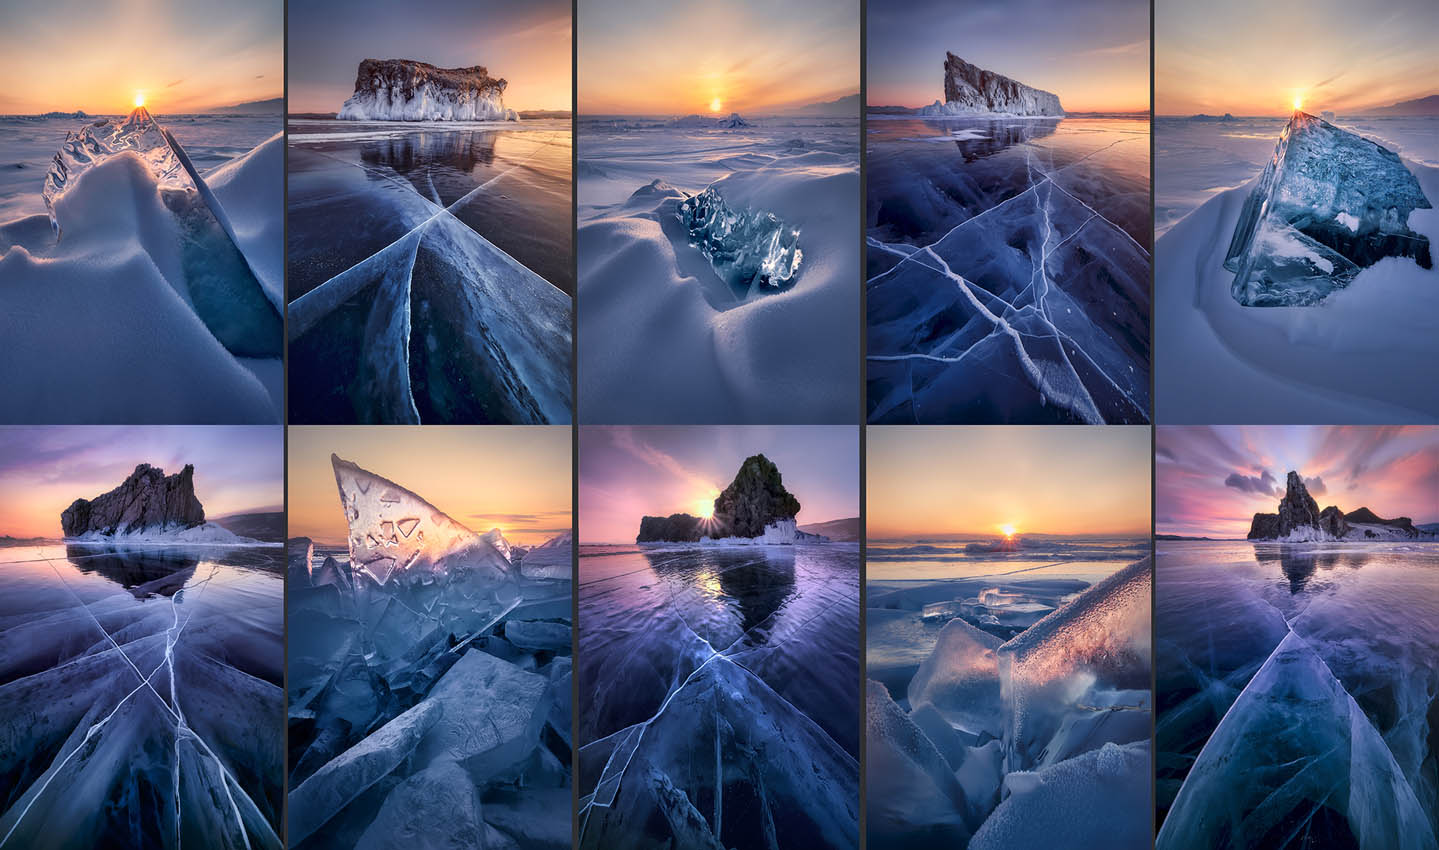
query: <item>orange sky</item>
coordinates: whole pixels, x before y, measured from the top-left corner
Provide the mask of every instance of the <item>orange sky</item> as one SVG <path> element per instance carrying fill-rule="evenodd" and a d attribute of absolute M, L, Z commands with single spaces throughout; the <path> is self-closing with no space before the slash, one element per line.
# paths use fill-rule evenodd
<path fill-rule="evenodd" d="M 572 527 L 571 431 L 565 426 L 428 426 L 291 427 L 289 433 L 289 536 L 305 536 L 320 542 L 343 544 L 347 534 L 330 459 L 332 452 L 413 491 L 470 529 L 481 533 L 498 526 L 512 543 L 538 544 Z"/>
<path fill-rule="evenodd" d="M 1434 0 L 1268 0 L 1258 3 L 1247 0 L 1158 0 L 1155 7 L 1155 112 L 1160 115 L 1221 114 L 1228 112 L 1238 116 L 1288 116 L 1299 96 L 1305 111 L 1317 115 L 1322 111 L 1351 112 L 1434 94 L 1439 84 L 1439 55 L 1434 45 L 1439 19 Z"/>
<path fill-rule="evenodd" d="M 102 3 L 68 4 L 46 0 L 6 0 L 4 13 L 0 15 L 0 71 L 7 83 L 0 95 L 0 115 L 82 110 L 94 114 L 125 114 L 133 107 L 137 92 L 144 92 L 148 107 L 156 114 L 192 112 L 284 96 L 283 1 L 259 0 L 234 3 L 223 0 L 112 0 Z"/>
<path fill-rule="evenodd" d="M 867 429 L 867 536 L 871 539 L 898 539 L 951 534 L 998 536 L 1001 525 L 1012 525 L 1021 536 L 1026 533 L 1065 535 L 1148 535 L 1150 527 L 1150 434 L 1144 426 L 878 426 Z"/>
<path fill-rule="evenodd" d="M 579 112 L 589 114 L 764 113 L 829 100 L 856 93 L 859 87 L 859 4 L 853 0 L 790 0 L 782 3 L 754 1 L 718 3 L 688 0 L 580 0 L 578 23 Z"/>

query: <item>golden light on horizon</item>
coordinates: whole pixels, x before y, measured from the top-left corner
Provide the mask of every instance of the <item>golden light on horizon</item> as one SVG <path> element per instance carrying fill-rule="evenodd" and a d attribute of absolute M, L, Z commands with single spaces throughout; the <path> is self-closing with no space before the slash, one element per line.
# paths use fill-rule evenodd
<path fill-rule="evenodd" d="M 140 108 L 145 106 L 145 94 L 141 91 L 136 91 L 134 99 L 134 108 Z"/>
<path fill-rule="evenodd" d="M 1013 524 L 1000 524 L 999 529 L 1006 538 L 1011 538 L 1016 534 L 1017 530 Z"/>
<path fill-rule="evenodd" d="M 1293 98 L 1293 108 L 1296 112 L 1300 111 L 1303 103 L 1303 98 L 1301 94 L 1295 94 Z"/>
<path fill-rule="evenodd" d="M 710 101 L 709 110 L 711 112 L 717 113 L 721 111 L 723 105 L 721 99 L 716 96 Z"/>

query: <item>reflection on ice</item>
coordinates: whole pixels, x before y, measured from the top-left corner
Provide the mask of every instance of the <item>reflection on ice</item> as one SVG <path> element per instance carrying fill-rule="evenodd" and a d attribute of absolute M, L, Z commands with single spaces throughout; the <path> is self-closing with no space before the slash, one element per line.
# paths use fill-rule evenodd
<path fill-rule="evenodd" d="M 1134 121 L 1040 121 L 981 119 L 936 122 L 911 119 L 872 122 L 868 212 L 869 280 L 867 285 L 869 413 L 871 422 L 966 421 L 1141 422 L 1148 418 L 1149 303 L 1149 212 L 1144 125 Z M 959 155 L 949 154 L 934 139 L 955 144 Z"/>
<path fill-rule="evenodd" d="M 731 847 L 856 846 L 858 842 L 858 725 L 856 697 L 858 567 L 856 547 L 833 544 L 821 547 L 666 548 L 649 550 L 599 548 L 585 553 L 581 563 L 581 688 L 589 710 L 581 713 L 580 844 L 586 847 L 639 846 Z"/>
<path fill-rule="evenodd" d="M 282 776 L 280 720 L 283 705 L 281 557 L 270 547 L 154 551 L 48 546 L 0 550 L 0 705 L 0 844 L 6 847 L 227 848 L 279 848 Z"/>

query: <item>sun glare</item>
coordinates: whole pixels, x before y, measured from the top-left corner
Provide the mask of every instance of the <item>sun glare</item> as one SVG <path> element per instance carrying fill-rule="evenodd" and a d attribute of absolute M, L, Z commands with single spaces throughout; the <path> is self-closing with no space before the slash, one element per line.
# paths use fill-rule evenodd
<path fill-rule="evenodd" d="M 136 92 L 134 99 L 134 108 L 140 108 L 145 105 L 145 96 L 143 92 Z"/>
<path fill-rule="evenodd" d="M 700 499 L 694 504 L 696 516 L 702 519 L 711 519 L 714 514 L 714 510 L 713 499 Z"/>
<path fill-rule="evenodd" d="M 1011 524 L 1003 524 L 999 526 L 999 530 L 1003 533 L 1006 538 L 1012 538 L 1015 534 L 1017 530 L 1015 526 Z"/>
<path fill-rule="evenodd" d="M 710 112 L 720 112 L 722 108 L 722 101 L 717 96 L 710 101 L 709 108 Z"/>
<path fill-rule="evenodd" d="M 1293 109 L 1297 112 L 1301 110 L 1303 100 L 1301 95 L 1296 94 L 1293 99 Z"/>

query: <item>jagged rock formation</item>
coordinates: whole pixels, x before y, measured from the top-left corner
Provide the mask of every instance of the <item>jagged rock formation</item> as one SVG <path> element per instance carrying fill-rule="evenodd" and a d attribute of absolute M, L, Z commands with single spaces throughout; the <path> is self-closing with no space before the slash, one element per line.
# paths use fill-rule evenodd
<path fill-rule="evenodd" d="M 448 69 L 413 60 L 397 59 L 365 59 L 360 64 L 353 93 L 336 116 L 342 120 L 379 121 L 436 121 L 519 120 L 516 111 L 504 107 L 502 95 L 508 83 L 505 79 L 491 77 L 484 66 Z"/>
<path fill-rule="evenodd" d="M 1341 538 L 1348 534 L 1349 526 L 1342 512 L 1336 506 L 1328 506 L 1319 515 L 1319 528 L 1327 534 L 1336 538 Z"/>
<path fill-rule="evenodd" d="M 1336 505 L 1320 510 L 1297 472 L 1289 471 L 1286 481 L 1286 492 L 1276 513 L 1255 513 L 1247 539 L 1256 540 L 1283 540 L 1296 541 L 1337 539 L 1387 539 L 1420 537 L 1422 532 L 1414 526 L 1410 518 L 1383 519 L 1364 506 L 1345 515 Z"/>
<path fill-rule="evenodd" d="M 1329 294 L 1348 285 L 1360 270 L 1390 256 L 1413 258 L 1421 268 L 1432 268 L 1429 239 L 1408 229 L 1410 212 L 1432 208 L 1418 182 L 1395 153 L 1367 139 L 1338 128 L 1315 116 L 1296 111 L 1282 132 L 1275 151 L 1241 212 L 1223 265 L 1236 273 L 1230 291 L 1237 302 L 1246 306 L 1306 306 L 1321 303 Z"/>
<path fill-rule="evenodd" d="M 1056 94 L 1030 87 L 1012 79 L 978 67 L 947 51 L 944 67 L 945 103 L 937 102 L 920 110 L 920 114 L 930 116 L 959 115 L 970 113 L 996 113 L 1063 117 L 1065 113 Z"/>
<path fill-rule="evenodd" d="M 746 459 L 727 488 L 715 498 L 713 518 L 706 520 L 687 514 L 674 514 L 667 517 L 644 516 L 635 542 L 699 542 L 703 537 L 715 541 L 741 539 L 761 539 L 767 542 L 824 541 L 821 537 L 798 532 L 794 520 L 801 508 L 799 501 L 784 488 L 781 474 L 775 464 L 761 453 Z"/>
<path fill-rule="evenodd" d="M 731 484 L 716 498 L 714 505 L 715 516 L 722 520 L 735 537 L 753 537 L 763 535 L 766 526 L 778 520 L 792 520 L 801 509 L 799 501 L 783 487 L 781 474 L 775 464 L 762 454 L 746 458 Z"/>
<path fill-rule="evenodd" d="M 65 537 L 77 537 L 90 533 L 106 535 L 127 535 L 149 530 L 185 529 L 203 525 L 205 521 L 204 509 L 195 495 L 193 481 L 194 465 L 187 465 L 178 473 L 167 477 L 161 469 L 142 463 L 116 488 L 91 500 L 77 498 L 61 515 L 62 529 Z"/>

